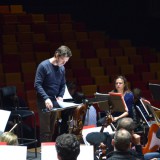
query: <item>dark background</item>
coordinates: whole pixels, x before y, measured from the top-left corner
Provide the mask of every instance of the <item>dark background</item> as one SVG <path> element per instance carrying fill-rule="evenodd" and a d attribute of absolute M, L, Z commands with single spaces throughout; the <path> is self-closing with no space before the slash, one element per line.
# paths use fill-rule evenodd
<path fill-rule="evenodd" d="M 23 4 L 26 12 L 30 13 L 71 13 L 72 17 L 75 21 L 77 20 L 81 20 L 86 23 L 89 30 L 101 30 L 106 31 L 106 35 L 107 34 L 114 38 L 130 38 L 135 45 L 146 46 L 150 46 L 159 49 L 159 44 L 160 30 L 159 32 L 160 24 L 160 0 L 13 0 L 1 0 L 0 4 Z"/>

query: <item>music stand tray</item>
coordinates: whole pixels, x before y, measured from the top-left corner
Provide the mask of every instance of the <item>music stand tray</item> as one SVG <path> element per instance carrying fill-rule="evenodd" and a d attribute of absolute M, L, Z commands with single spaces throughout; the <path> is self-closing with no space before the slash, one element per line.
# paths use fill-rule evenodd
<path fill-rule="evenodd" d="M 160 101 L 160 84 L 157 84 L 149 83 L 149 88 L 151 92 L 152 96 L 153 99 L 157 101 Z"/>

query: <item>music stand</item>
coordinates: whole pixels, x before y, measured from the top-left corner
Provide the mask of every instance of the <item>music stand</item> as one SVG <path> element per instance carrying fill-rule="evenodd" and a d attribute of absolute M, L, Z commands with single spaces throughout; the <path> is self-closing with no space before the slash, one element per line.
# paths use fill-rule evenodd
<path fill-rule="evenodd" d="M 115 112 L 123 112 L 128 111 L 128 109 L 124 100 L 121 93 L 108 92 L 110 93 L 108 94 L 95 94 L 96 98 L 108 96 L 108 100 L 107 100 L 103 102 L 99 102 L 99 105 L 100 109 L 104 110 L 105 111 L 109 111 L 111 110 Z"/>
<path fill-rule="evenodd" d="M 124 112 L 128 111 L 128 109 L 124 100 L 124 98 L 123 98 L 121 93 L 117 93 L 111 92 L 109 94 L 109 100 L 111 104 L 110 103 L 112 111 L 117 112 Z"/>
<path fill-rule="evenodd" d="M 155 113 L 153 106 L 145 100 L 142 100 L 142 102 L 144 105 L 145 106 L 146 106 L 152 115 L 153 118 L 154 116 L 154 120 L 150 121 L 151 124 L 150 125 L 154 123 L 158 123 L 159 122 L 159 118 L 158 117 Z"/>
<path fill-rule="evenodd" d="M 160 84 L 157 84 L 149 83 L 149 88 L 151 92 L 152 96 L 153 99 L 157 101 L 160 101 Z"/>
<path fill-rule="evenodd" d="M 108 103 L 109 94 L 106 94 L 96 93 L 94 94 L 96 99 L 98 100 L 104 99 L 102 98 L 106 98 L 107 99 L 103 101 L 99 101 L 98 104 L 98 105 L 101 110 L 106 112 L 110 110 L 110 107 Z"/>
<path fill-rule="evenodd" d="M 142 109 L 137 105 L 136 106 L 136 107 L 141 115 L 143 119 L 148 126 L 149 128 L 150 126 L 150 124 L 147 120 L 147 118 L 142 111 Z M 146 108 L 148 104 L 149 103 L 145 102 L 141 97 L 140 102 L 144 110 L 143 111 L 145 111 L 148 116 L 149 116 L 149 113 L 147 109 Z"/>

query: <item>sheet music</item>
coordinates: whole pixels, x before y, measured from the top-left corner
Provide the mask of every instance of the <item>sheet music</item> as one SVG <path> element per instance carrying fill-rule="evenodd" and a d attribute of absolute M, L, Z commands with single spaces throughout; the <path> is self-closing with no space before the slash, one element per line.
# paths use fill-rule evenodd
<path fill-rule="evenodd" d="M 79 104 L 71 102 L 65 102 L 58 100 L 57 101 L 57 102 L 59 106 L 59 108 L 54 108 L 54 107 L 50 110 L 46 108 L 41 110 L 43 111 L 42 112 L 46 113 L 47 112 L 56 111 L 60 111 L 71 108 L 74 108 L 80 105 L 81 105 L 83 104 Z"/>
<path fill-rule="evenodd" d="M 3 145 L 1 146 L 0 147 L 0 156 L 2 160 L 26 160 L 27 158 L 27 146 L 17 146 L 7 145 Z"/>
<path fill-rule="evenodd" d="M 81 105 L 76 103 L 70 102 L 65 102 L 58 100 L 57 101 L 58 103 L 61 108 L 67 108 L 77 106 Z"/>
<path fill-rule="evenodd" d="M 110 94 L 106 94 L 97 92 L 93 95 L 97 95 L 108 96 Z"/>
<path fill-rule="evenodd" d="M 73 99 L 68 90 L 68 88 L 69 87 L 65 86 L 65 91 L 63 97 L 63 99 Z"/>
<path fill-rule="evenodd" d="M 11 113 L 11 111 L 1 110 L 0 111 L 0 132 L 4 132 L 9 118 Z"/>

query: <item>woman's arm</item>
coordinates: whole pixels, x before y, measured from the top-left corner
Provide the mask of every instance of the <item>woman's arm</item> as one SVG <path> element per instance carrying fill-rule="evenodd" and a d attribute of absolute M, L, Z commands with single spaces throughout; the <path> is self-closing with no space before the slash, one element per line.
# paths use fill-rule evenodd
<path fill-rule="evenodd" d="M 128 112 L 127 111 L 123 113 L 119 116 L 115 117 L 113 117 L 113 122 L 115 122 L 120 119 L 128 116 Z"/>

